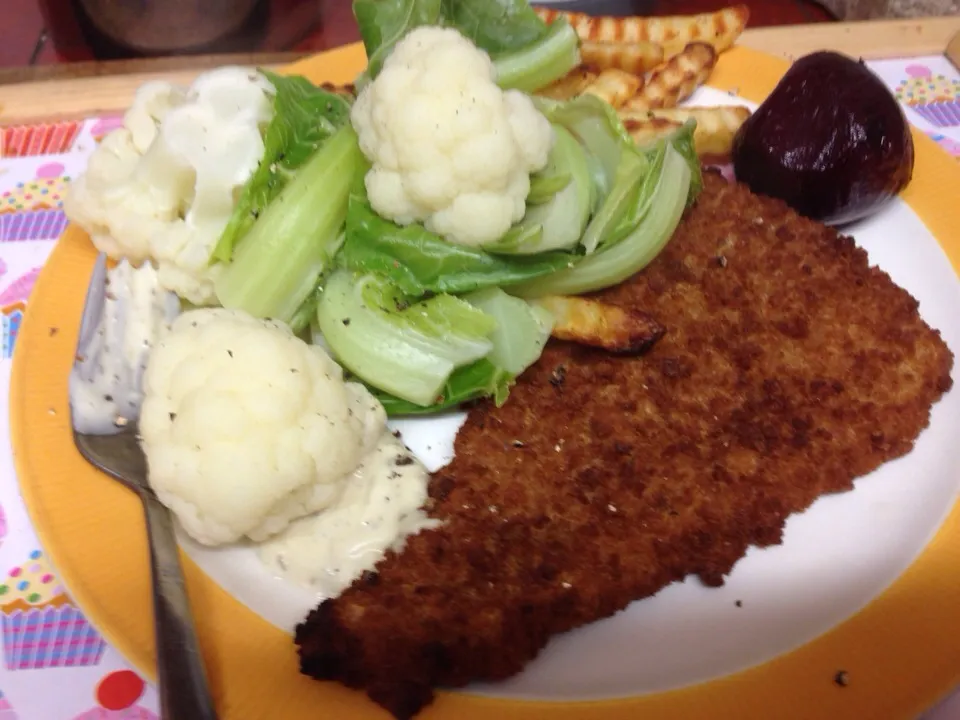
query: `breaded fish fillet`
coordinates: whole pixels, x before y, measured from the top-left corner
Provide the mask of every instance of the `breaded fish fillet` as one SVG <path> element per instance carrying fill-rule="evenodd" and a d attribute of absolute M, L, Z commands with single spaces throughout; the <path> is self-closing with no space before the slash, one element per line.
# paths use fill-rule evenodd
<path fill-rule="evenodd" d="M 664 252 L 642 273 L 599 297 L 622 308 L 650 312 L 668 331 L 645 357 L 626 358 L 565 342 L 550 342 L 541 360 L 520 379 L 503 408 L 484 403 L 473 409 L 455 441 L 456 458 L 431 478 L 432 515 L 446 521 L 441 528 L 421 533 L 336 599 L 322 603 L 296 631 L 303 673 L 360 689 L 399 718 L 409 718 L 432 699 L 433 688 L 504 678 L 521 670 L 553 635 L 607 616 L 691 573 L 716 586 L 751 545 L 778 544 L 787 515 L 807 508 L 819 495 L 851 489 L 853 479 L 908 451 L 928 421 L 931 406 L 951 385 L 952 355 L 937 333 L 920 320 L 916 301 L 869 261 L 853 241 L 710 173 L 702 196 Z"/>

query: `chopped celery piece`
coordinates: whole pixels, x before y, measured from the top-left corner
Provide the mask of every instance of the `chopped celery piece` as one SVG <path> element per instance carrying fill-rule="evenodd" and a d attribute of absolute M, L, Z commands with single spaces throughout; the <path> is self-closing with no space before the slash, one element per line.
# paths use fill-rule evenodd
<path fill-rule="evenodd" d="M 289 325 L 294 334 L 299 335 L 309 327 L 316 314 L 322 292 L 319 288 L 315 288 L 307 297 L 297 310 L 289 321 Z"/>
<path fill-rule="evenodd" d="M 256 317 L 268 317 L 289 322 L 316 285 L 321 272 L 327 267 L 339 248 L 349 193 L 355 174 L 362 166 L 362 157 L 354 130 L 347 124 L 336 132 L 320 147 L 282 191 L 262 212 L 237 249 L 233 262 L 224 267 L 216 282 L 216 295 L 223 307 L 241 309 Z"/>
<path fill-rule="evenodd" d="M 569 184 L 572 178 L 569 173 L 551 174 L 547 174 L 547 169 L 531 176 L 530 179 L 530 190 L 527 197 L 527 204 L 532 205 L 541 204 L 549 201 Z"/>
<path fill-rule="evenodd" d="M 579 244 L 582 232 L 588 221 L 591 207 L 591 177 L 585 150 L 569 132 L 560 126 L 554 126 L 555 140 L 550 156 L 547 171 L 555 175 L 568 175 L 572 180 L 547 203 L 528 206 L 524 216 L 503 239 L 482 249 L 492 252 L 530 255 L 552 250 L 572 250 Z"/>
<path fill-rule="evenodd" d="M 263 156 L 255 171 L 245 184 L 228 223 L 213 252 L 213 259 L 226 263 L 231 260 L 236 246 L 243 238 L 258 217 L 320 145 L 338 129 L 349 122 L 350 104 L 345 97 L 316 86 L 306 79 L 298 76 L 280 76 L 266 70 L 260 70 L 275 88 L 274 115 L 265 132 Z"/>
<path fill-rule="evenodd" d="M 539 358 L 552 330 L 554 319 L 549 311 L 532 305 L 520 298 L 509 295 L 498 288 L 488 288 L 463 296 L 466 301 L 477 307 L 496 320 L 497 325 L 490 337 L 494 345 L 487 357 L 493 364 L 517 376 Z"/>
<path fill-rule="evenodd" d="M 344 367 L 370 385 L 402 399 L 423 406 L 434 404 L 454 369 L 469 364 L 487 355 L 494 346 L 488 336 L 497 328 L 495 320 L 465 301 L 450 295 L 439 295 L 412 303 L 384 278 L 371 275 L 356 276 L 346 269 L 333 272 L 327 280 L 317 313 L 318 324 L 325 340 L 336 358 Z"/>
<path fill-rule="evenodd" d="M 572 268 L 510 288 L 510 292 L 523 297 L 536 297 L 551 294 L 580 294 L 604 288 L 621 282 L 646 266 L 663 248 L 674 232 L 684 211 L 693 175 L 684 156 L 669 143 L 663 143 L 660 150 L 664 155 L 659 179 L 649 203 L 649 211 L 632 233 L 617 244 L 604 247 L 583 259 Z"/>
<path fill-rule="evenodd" d="M 544 230 L 542 225 L 531 222 L 522 222 L 512 227 L 502 238 L 495 242 L 482 247 L 484 251 L 494 254 L 524 254 L 535 253 L 542 242 Z"/>
<path fill-rule="evenodd" d="M 494 63 L 498 85 L 505 89 L 517 89 L 531 93 L 541 89 L 564 76 L 580 64 L 579 40 L 575 31 L 563 17 L 550 24 L 549 30 L 545 36 L 532 44 L 510 53 L 494 57 Z"/>
<path fill-rule="evenodd" d="M 568 101 L 560 101 L 539 97 L 533 98 L 538 109 L 554 124 L 562 125 L 576 137 L 595 159 L 603 173 L 598 178 L 600 195 L 604 196 L 613 188 L 622 154 L 626 151 L 633 151 L 636 147 L 613 108 L 609 104 L 594 96 L 587 94 Z"/>
<path fill-rule="evenodd" d="M 346 240 L 338 259 L 342 265 L 357 272 L 375 272 L 386 276 L 405 293 L 416 297 L 428 292 L 464 293 L 491 286 L 500 286 L 542 276 L 568 266 L 577 257 L 570 253 L 552 252 L 531 256 L 496 254 L 477 248 L 453 244 L 428 231 L 419 223 L 400 226 L 377 215 L 370 206 L 362 179 L 358 177 L 351 194 L 346 223 Z"/>
<path fill-rule="evenodd" d="M 648 158 L 636 152 L 628 151 L 623 153 L 615 175 L 613 186 L 587 227 L 581 241 L 586 255 L 592 254 L 602 243 L 610 242 L 612 233 L 637 204 L 637 193 L 646 178 L 650 175 Z"/>
<path fill-rule="evenodd" d="M 444 384 L 434 403 L 424 406 L 404 400 L 374 387 L 368 388 L 382 404 L 388 416 L 423 415 L 437 413 L 476 399 L 491 397 L 499 408 L 506 400 L 514 376 L 502 368 L 498 367 L 485 358 L 455 370 Z"/>

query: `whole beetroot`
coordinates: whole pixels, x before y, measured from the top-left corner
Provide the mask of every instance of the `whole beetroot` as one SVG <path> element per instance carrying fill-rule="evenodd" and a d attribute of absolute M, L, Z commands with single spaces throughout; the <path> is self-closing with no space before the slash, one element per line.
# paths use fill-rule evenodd
<path fill-rule="evenodd" d="M 762 105 L 742 126 L 734 139 L 733 156 L 736 177 L 757 193 L 782 199 L 801 214 L 831 224 L 844 224 L 871 214 L 895 196 L 910 182 L 915 159 L 911 134 L 899 104 L 880 80 L 862 63 L 838 53 L 824 51 L 811 54 L 796 61 Z"/>

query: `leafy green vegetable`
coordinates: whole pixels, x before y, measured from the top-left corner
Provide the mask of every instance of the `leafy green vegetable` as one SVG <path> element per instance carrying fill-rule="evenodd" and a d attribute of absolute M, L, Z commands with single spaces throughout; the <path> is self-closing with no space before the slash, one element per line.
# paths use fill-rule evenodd
<path fill-rule="evenodd" d="M 439 394 L 431 405 L 419 405 L 397 397 L 375 387 L 367 386 L 383 405 L 388 416 L 420 415 L 433 414 L 456 407 L 466 402 L 491 396 L 498 407 L 506 401 L 514 376 L 486 359 L 481 359 L 469 365 L 456 369 L 445 382 Z"/>
<path fill-rule="evenodd" d="M 483 247 L 490 252 L 528 255 L 553 250 L 572 250 L 577 247 L 590 215 L 593 189 L 586 152 L 573 136 L 561 126 L 554 126 L 555 141 L 550 154 L 546 172 L 555 176 L 569 176 L 572 180 L 547 203 L 528 205 L 525 215 L 501 241 Z"/>
<path fill-rule="evenodd" d="M 548 26 L 539 17 L 526 0 L 443 0 L 443 25 L 455 28 L 494 58 L 503 53 L 523 49 L 543 38 L 548 33 Z"/>
<path fill-rule="evenodd" d="M 356 135 L 349 124 L 336 132 L 312 155 L 278 196 L 263 210 L 237 249 L 233 262 L 225 266 L 217 279 L 215 288 L 218 299 L 224 307 L 241 309 L 257 317 L 269 317 L 289 322 L 317 284 L 321 273 L 330 265 L 340 246 L 349 193 L 354 177 L 364 166 Z"/>
<path fill-rule="evenodd" d="M 400 226 L 377 215 L 370 206 L 362 182 L 355 184 L 349 203 L 346 224 L 346 238 L 340 257 L 345 267 L 358 272 L 374 272 L 384 274 L 405 293 L 417 297 L 429 292 L 458 294 L 493 286 L 503 286 L 546 275 L 575 261 L 577 256 L 563 252 L 542 253 L 531 257 L 502 257 L 478 249 L 450 243 L 428 231 L 420 224 Z"/>
<path fill-rule="evenodd" d="M 648 203 L 649 208 L 636 228 L 620 242 L 602 247 L 579 262 L 576 266 L 516 287 L 509 288 L 510 292 L 526 297 L 535 297 L 552 294 L 581 294 L 620 283 L 649 264 L 669 240 L 680 220 L 689 195 L 692 174 L 685 158 L 670 142 L 662 141 L 656 151 L 663 159 L 655 158 L 653 166 L 655 172 L 660 171 L 656 183 L 649 183 L 648 187 L 654 187 Z M 647 198 L 638 198 L 638 202 L 645 202 Z"/>
<path fill-rule="evenodd" d="M 530 190 L 527 197 L 527 205 L 533 205 L 541 204 L 549 201 L 570 183 L 572 176 L 568 173 L 550 174 L 549 168 L 530 176 Z"/>
<path fill-rule="evenodd" d="M 419 26 L 440 24 L 443 0 L 353 0 L 353 11 L 364 45 L 368 60 L 368 65 L 365 75 L 373 79 L 379 72 L 386 57 L 404 35 Z"/>
<path fill-rule="evenodd" d="M 294 334 L 299 335 L 310 326 L 316 316 L 317 310 L 322 294 L 322 289 L 323 281 L 321 276 L 318 284 L 302 303 L 293 315 L 289 323 L 289 325 Z"/>
<path fill-rule="evenodd" d="M 522 299 L 509 295 L 499 288 L 489 288 L 464 296 L 465 300 L 480 309 L 495 320 L 496 327 L 490 337 L 493 347 L 487 357 L 493 364 L 517 376 L 539 358 L 550 335 L 554 322 L 553 316 L 545 309 L 531 305 Z"/>
<path fill-rule="evenodd" d="M 490 336 L 494 347 L 486 357 L 452 371 L 433 404 L 424 406 L 404 400 L 374 387 L 369 388 L 381 402 L 390 416 L 435 413 L 475 399 L 492 397 L 498 407 L 505 402 L 513 379 L 538 359 L 550 334 L 554 320 L 548 311 L 531 305 L 522 299 L 508 295 L 498 288 L 489 288 L 463 297 L 496 321 L 496 328 Z"/>
<path fill-rule="evenodd" d="M 614 235 L 620 224 L 643 201 L 638 196 L 638 191 L 646 179 L 653 175 L 647 157 L 631 150 L 624 150 L 615 175 L 613 186 L 587 227 L 582 238 L 582 245 L 587 255 L 591 254 L 602 244 L 615 242 L 625 236 L 625 231 Z M 640 221 L 638 216 L 635 223 L 627 227 L 627 233 Z"/>
<path fill-rule="evenodd" d="M 574 135 L 599 163 L 602 170 L 602 181 L 598 190 L 602 198 L 609 193 L 615 181 L 622 154 L 626 152 L 637 152 L 636 147 L 613 108 L 608 104 L 595 96 L 587 94 L 568 101 L 558 101 L 547 98 L 533 97 L 534 102 L 538 110 L 545 115 L 550 122 L 564 127 Z"/>
<path fill-rule="evenodd" d="M 371 274 L 359 276 L 341 268 L 328 278 L 318 309 L 317 320 L 325 341 L 343 366 L 369 384 L 406 401 L 425 406 L 435 403 L 453 370 L 485 357 L 494 346 L 488 336 L 496 329 L 496 321 L 479 309 L 461 299 L 443 293 L 425 300 L 410 300 L 383 278 Z"/>
<path fill-rule="evenodd" d="M 213 258 L 222 262 L 229 262 L 237 244 L 250 229 L 258 217 L 320 145 L 338 129 L 349 123 L 350 105 L 345 97 L 315 86 L 303 77 L 295 76 L 287 77 L 261 70 L 277 91 L 274 97 L 274 116 L 267 128 L 264 138 L 264 155 L 258 167 L 246 184 L 213 253 Z"/>
<path fill-rule="evenodd" d="M 580 63 L 579 41 L 575 32 L 566 22 L 561 20 L 548 27 L 537 15 L 526 0 L 353 0 L 353 10 L 368 57 L 368 68 L 358 81 L 359 86 L 377 76 L 391 50 L 407 33 L 420 26 L 435 25 L 454 28 L 491 56 L 497 69 L 498 84 L 505 88 L 516 88 L 531 92 L 544 87 L 564 75 Z"/>
<path fill-rule="evenodd" d="M 580 64 L 579 39 L 575 31 L 565 19 L 561 18 L 553 23 L 545 35 L 535 43 L 509 53 L 494 57 L 494 63 L 498 85 L 505 89 L 517 89 L 531 93 L 547 86 L 564 76 Z"/>
<path fill-rule="evenodd" d="M 684 159 L 691 173 L 691 181 L 686 206 L 692 206 L 703 187 L 703 182 L 700 161 L 696 153 L 694 137 L 696 126 L 696 121 L 691 119 L 665 139 Z"/>

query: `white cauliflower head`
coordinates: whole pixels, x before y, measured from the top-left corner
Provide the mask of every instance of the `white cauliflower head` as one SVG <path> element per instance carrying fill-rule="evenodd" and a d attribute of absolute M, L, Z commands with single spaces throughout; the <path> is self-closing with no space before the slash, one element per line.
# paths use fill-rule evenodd
<path fill-rule="evenodd" d="M 422 220 L 427 228 L 452 242 L 477 246 L 495 241 L 524 216 L 530 174 L 545 167 L 553 140 L 552 127 L 527 96 L 516 90 L 503 91 L 497 86 L 494 66 L 489 57 L 454 29 L 421 26 L 398 42 L 375 80 L 362 89 L 350 116 L 364 154 L 373 165 L 365 179 L 371 205 L 377 213 L 402 225 Z"/>
<path fill-rule="evenodd" d="M 125 257 L 136 263 L 149 258 L 157 263 L 161 286 L 200 306 L 215 302 L 214 283 L 220 268 L 208 260 L 234 209 L 235 197 L 255 169 L 264 152 L 261 130 L 273 116 L 272 85 L 257 72 L 237 67 L 225 67 L 200 75 L 188 89 L 161 82 L 146 83 L 139 89 L 121 127 L 107 136 L 91 157 L 87 170 L 73 185 L 64 202 L 68 216 L 89 233 L 95 246 L 116 259 Z"/>
<path fill-rule="evenodd" d="M 258 542 L 285 529 L 291 521 L 326 508 L 339 498 L 347 478 L 383 435 L 387 423 L 383 408 L 361 384 L 343 382 L 342 370 L 321 348 L 303 343 L 282 324 L 223 309 L 197 309 L 181 315 L 151 355 L 144 380 L 145 395 L 140 420 L 141 441 L 148 463 L 150 483 L 160 500 L 173 510 L 188 534 L 203 544 L 216 545 L 235 541 L 245 536 Z"/>

